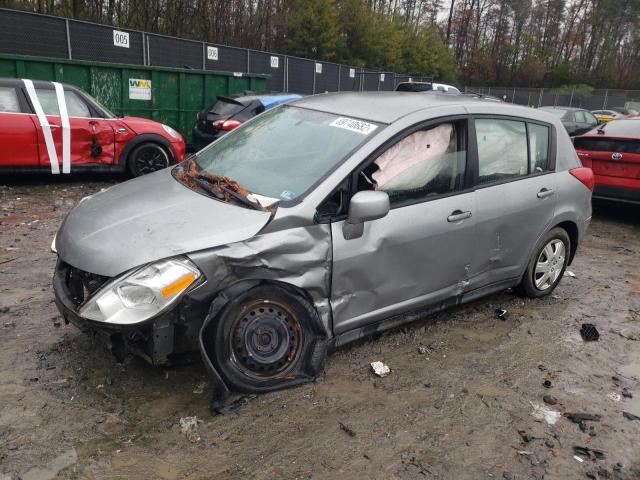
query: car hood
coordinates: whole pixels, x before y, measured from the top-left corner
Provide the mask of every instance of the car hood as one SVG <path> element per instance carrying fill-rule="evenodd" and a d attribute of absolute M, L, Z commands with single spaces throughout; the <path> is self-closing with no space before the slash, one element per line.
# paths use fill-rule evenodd
<path fill-rule="evenodd" d="M 146 133 L 160 133 L 166 136 L 166 134 L 162 128 L 162 124 L 154 120 L 149 119 L 140 117 L 126 116 L 119 119 L 124 122 L 128 128 L 132 130 L 138 135 Z"/>
<path fill-rule="evenodd" d="M 257 234 L 270 219 L 270 213 L 233 205 L 207 197 L 191 190 L 174 179 L 169 168 L 113 186 L 82 201 L 68 214 L 56 237 L 55 246 L 61 260 L 79 269 L 96 274 L 112 277 L 143 264 L 164 258 L 214 247 L 247 239 Z"/>

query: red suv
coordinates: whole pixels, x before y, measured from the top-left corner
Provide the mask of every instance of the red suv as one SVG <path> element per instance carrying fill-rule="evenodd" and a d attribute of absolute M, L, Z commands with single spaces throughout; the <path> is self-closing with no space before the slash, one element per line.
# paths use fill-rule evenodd
<path fill-rule="evenodd" d="M 640 118 L 630 118 L 616 119 L 601 125 L 585 134 L 574 138 L 574 145 L 583 166 L 591 168 L 595 176 L 595 189 L 592 197 L 640 204 Z"/>
<path fill-rule="evenodd" d="M 78 171 L 127 171 L 136 177 L 182 161 L 185 153 L 185 143 L 181 135 L 171 127 L 152 120 L 134 117 L 117 117 L 87 94 L 74 86 L 53 82 L 0 78 L 0 171 L 50 171 L 54 173 L 67 173 Z"/>

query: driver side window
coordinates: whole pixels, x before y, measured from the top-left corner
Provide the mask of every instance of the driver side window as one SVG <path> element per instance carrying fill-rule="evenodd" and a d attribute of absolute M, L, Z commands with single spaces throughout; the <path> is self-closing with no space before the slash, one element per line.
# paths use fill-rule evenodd
<path fill-rule="evenodd" d="M 359 173 L 357 190 L 381 190 L 388 194 L 392 206 L 407 203 L 412 203 L 463 189 L 467 155 L 466 146 L 466 121 L 449 121 L 414 132 L 403 138 L 380 155 Z"/>

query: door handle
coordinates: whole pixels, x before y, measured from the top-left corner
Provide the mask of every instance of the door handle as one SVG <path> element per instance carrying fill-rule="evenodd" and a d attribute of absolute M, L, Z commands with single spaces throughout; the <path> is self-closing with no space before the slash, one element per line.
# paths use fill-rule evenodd
<path fill-rule="evenodd" d="M 542 199 L 550 196 L 554 194 L 554 190 L 552 189 L 543 188 L 537 193 L 537 197 Z"/>
<path fill-rule="evenodd" d="M 472 212 L 471 211 L 467 211 L 455 210 L 447 217 L 447 221 L 451 223 L 454 222 L 460 221 L 471 217 L 472 216 Z"/>
<path fill-rule="evenodd" d="M 52 124 L 50 124 L 49 127 L 52 128 L 60 128 L 60 125 Z"/>

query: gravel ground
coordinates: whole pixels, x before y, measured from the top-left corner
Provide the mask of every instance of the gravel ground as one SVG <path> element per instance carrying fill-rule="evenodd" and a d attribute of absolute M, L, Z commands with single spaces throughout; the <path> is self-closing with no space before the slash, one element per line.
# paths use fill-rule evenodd
<path fill-rule="evenodd" d="M 52 238 L 63 217 L 80 198 L 112 183 L 96 176 L 71 178 L 29 177 L 2 180 L 0 197 L 0 480 L 66 478 L 111 479 L 121 478 L 206 479 L 256 478 L 507 479 L 640 479 L 640 420 L 624 417 L 623 411 L 640 416 L 640 208 L 611 204 L 596 204 L 591 229 L 571 269 L 576 278 L 565 277 L 552 297 L 527 301 L 507 291 L 340 349 L 329 357 L 323 374 L 316 382 L 294 389 L 258 396 L 232 415 L 212 417 L 207 410 L 212 390 L 202 364 L 163 370 L 132 357 L 119 365 L 101 345 L 62 321 L 52 300 L 51 277 L 56 257 L 48 250 Z M 584 343 L 578 331 L 584 322 L 595 323 L 601 335 L 600 341 Z M 375 378 L 368 365 L 376 359 L 387 363 L 393 372 L 386 378 Z M 532 414 L 540 407 L 563 413 L 553 426 Z M 574 411 L 600 415 L 600 420 L 573 424 L 565 415 Z M 183 434 L 180 419 L 198 417 L 190 433 Z M 495 308 L 506 308 L 510 314 L 506 321 L 495 318 Z M 555 396 L 556 405 L 545 405 L 544 395 Z"/>

